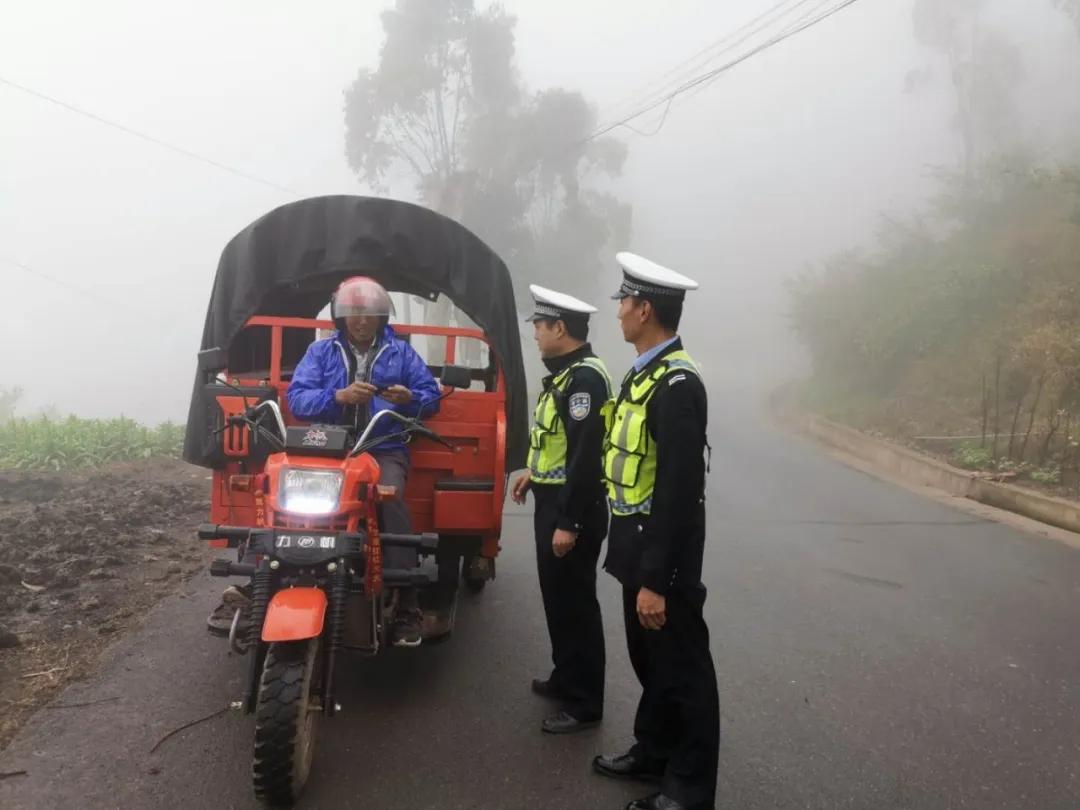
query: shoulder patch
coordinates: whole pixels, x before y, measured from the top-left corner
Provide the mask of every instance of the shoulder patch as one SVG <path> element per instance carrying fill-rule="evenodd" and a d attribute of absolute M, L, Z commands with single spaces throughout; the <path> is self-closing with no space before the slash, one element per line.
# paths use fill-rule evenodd
<path fill-rule="evenodd" d="M 576 421 L 582 421 L 588 416 L 591 410 L 591 394 L 586 392 L 573 394 L 569 399 L 568 406 L 569 413 L 572 419 Z"/>
<path fill-rule="evenodd" d="M 668 383 L 670 387 L 678 383 L 686 380 L 687 378 L 685 373 L 679 373 L 668 378 Z"/>

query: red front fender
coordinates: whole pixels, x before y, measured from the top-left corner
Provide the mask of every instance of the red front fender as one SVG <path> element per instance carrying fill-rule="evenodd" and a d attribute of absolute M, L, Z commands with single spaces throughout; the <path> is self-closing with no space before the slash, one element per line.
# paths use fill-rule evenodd
<path fill-rule="evenodd" d="M 262 641 L 267 642 L 279 642 L 304 640 L 319 636 L 322 632 L 327 604 L 327 598 L 324 591 L 318 588 L 300 587 L 280 590 L 271 598 L 262 629 Z"/>

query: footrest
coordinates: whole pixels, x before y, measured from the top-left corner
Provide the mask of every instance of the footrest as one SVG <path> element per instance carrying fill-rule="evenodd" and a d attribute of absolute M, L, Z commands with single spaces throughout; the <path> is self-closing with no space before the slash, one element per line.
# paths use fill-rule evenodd
<path fill-rule="evenodd" d="M 427 573 L 414 569 L 384 569 L 382 579 L 384 585 L 391 587 L 407 587 L 432 585 L 437 582 L 437 578 L 430 577 Z"/>
<path fill-rule="evenodd" d="M 453 477 L 436 480 L 433 490 L 443 492 L 494 492 L 494 479 L 480 478 Z"/>
<path fill-rule="evenodd" d="M 439 539 L 438 533 L 424 533 L 418 534 L 408 534 L 380 533 L 380 539 L 383 546 L 388 547 L 392 546 L 397 547 L 413 548 L 422 554 L 434 554 L 437 550 Z"/>
<path fill-rule="evenodd" d="M 423 565 L 415 568 L 405 569 L 393 569 L 389 568 L 383 569 L 382 576 L 383 583 L 388 586 L 395 587 L 427 586 L 438 584 L 438 568 L 433 565 Z"/>
<path fill-rule="evenodd" d="M 227 559 L 219 558 L 211 562 L 209 572 L 211 576 L 219 577 L 240 576 L 250 577 L 254 575 L 256 566 L 252 564 L 237 563 Z"/>

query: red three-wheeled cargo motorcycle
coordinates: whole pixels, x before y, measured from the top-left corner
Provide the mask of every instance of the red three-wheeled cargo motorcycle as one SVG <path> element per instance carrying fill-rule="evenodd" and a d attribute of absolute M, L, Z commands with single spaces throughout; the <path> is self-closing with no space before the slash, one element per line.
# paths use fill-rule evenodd
<path fill-rule="evenodd" d="M 495 575 L 507 472 L 524 465 L 527 443 L 526 395 L 514 293 L 506 266 L 480 239 L 455 222 L 417 205 L 374 198 L 339 196 L 303 200 L 272 211 L 238 234 L 225 248 L 219 264 L 207 316 L 185 440 L 185 458 L 213 470 L 210 522 L 198 528 L 201 537 L 236 554 L 213 561 L 212 575 L 243 578 L 250 585 L 251 605 L 234 616 L 231 648 L 250 657 L 245 689 L 233 706 L 255 716 L 253 778 L 256 795 L 269 804 L 291 804 L 303 788 L 312 760 L 317 719 L 342 710 L 335 697 L 335 670 L 349 664 L 346 652 L 373 655 L 384 649 L 396 607 L 397 586 L 419 587 L 426 640 L 450 634 L 459 582 L 479 591 Z M 394 436 L 407 439 L 411 468 L 404 493 L 381 487 L 372 422 L 364 426 L 303 424 L 290 413 L 285 395 L 293 371 L 310 343 L 335 324 L 316 318 L 342 279 L 369 275 L 389 290 L 433 301 L 444 295 L 479 328 L 395 324 L 393 329 L 419 352 L 443 387 L 437 415 L 411 418 L 386 410 L 375 418 L 395 422 Z M 377 515 L 380 500 L 404 498 L 417 534 L 380 533 Z M 396 544 L 418 550 L 422 563 L 416 568 L 394 570 L 383 565 L 383 550 Z"/>

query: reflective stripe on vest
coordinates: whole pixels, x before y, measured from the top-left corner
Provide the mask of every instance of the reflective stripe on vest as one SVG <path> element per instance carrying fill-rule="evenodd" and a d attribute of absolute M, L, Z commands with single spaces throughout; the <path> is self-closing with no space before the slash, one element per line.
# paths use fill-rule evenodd
<path fill-rule="evenodd" d="M 544 484 L 564 484 L 567 479 L 567 441 L 565 427 L 559 413 L 561 402 L 575 370 L 584 366 L 596 370 L 605 382 L 606 394 L 610 398 L 612 389 L 611 379 L 603 362 L 598 357 L 588 357 L 569 366 L 557 375 L 539 398 L 534 417 L 534 425 L 530 434 L 530 451 L 528 464 L 533 482 Z"/>
<path fill-rule="evenodd" d="M 685 371 L 701 377 L 696 364 L 685 351 L 679 350 L 664 357 L 658 365 L 639 373 L 632 372 L 626 378 L 619 398 L 608 402 L 604 409 L 606 432 L 604 447 L 604 475 L 612 513 L 616 515 L 650 514 L 656 478 L 657 452 L 655 443 L 650 437 L 647 426 L 647 406 L 663 380 L 675 371 Z"/>

